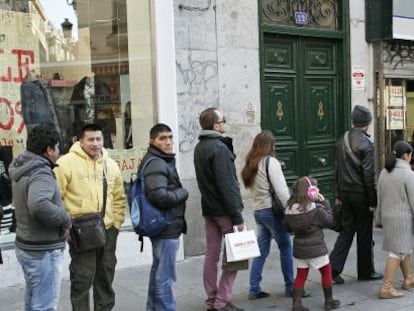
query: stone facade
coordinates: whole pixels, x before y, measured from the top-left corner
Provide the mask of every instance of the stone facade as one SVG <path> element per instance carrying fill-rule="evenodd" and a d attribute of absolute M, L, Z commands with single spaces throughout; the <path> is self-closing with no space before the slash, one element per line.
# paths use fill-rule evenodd
<path fill-rule="evenodd" d="M 227 120 L 227 132 L 234 140 L 237 169 L 240 173 L 247 152 L 255 135 L 260 131 L 260 85 L 257 1 L 247 0 L 188 1 L 187 1 L 174 0 L 175 17 L 178 117 L 179 129 L 180 175 L 190 193 L 190 198 L 187 205 L 187 216 L 189 224 L 189 232 L 184 238 L 184 251 L 187 256 L 204 253 L 204 222 L 201 216 L 200 196 L 196 182 L 193 161 L 193 151 L 198 140 L 199 126 L 198 117 L 201 111 L 208 107 L 217 107 L 225 113 Z M 244 215 L 251 227 L 254 223 L 246 192 L 241 185 L 246 204 Z M 205 6 L 207 2 L 212 4 L 207 10 L 201 11 L 196 9 Z M 186 6 L 180 10 L 179 3 Z"/>

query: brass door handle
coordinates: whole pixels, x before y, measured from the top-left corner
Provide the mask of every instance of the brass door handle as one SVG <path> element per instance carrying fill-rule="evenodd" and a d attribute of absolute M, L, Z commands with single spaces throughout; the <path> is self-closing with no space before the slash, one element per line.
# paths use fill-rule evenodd
<path fill-rule="evenodd" d="M 319 157 L 318 160 L 321 165 L 322 166 L 326 166 L 327 164 L 327 162 L 325 158 L 323 157 Z"/>

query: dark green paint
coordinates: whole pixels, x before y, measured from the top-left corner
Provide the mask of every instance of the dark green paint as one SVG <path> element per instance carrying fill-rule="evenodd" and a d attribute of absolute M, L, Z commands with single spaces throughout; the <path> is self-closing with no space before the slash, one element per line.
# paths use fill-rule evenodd
<path fill-rule="evenodd" d="M 350 112 L 350 68 L 349 35 L 349 5 L 348 0 L 341 1 L 339 7 L 339 30 L 312 29 L 300 26 L 290 27 L 263 23 L 259 0 L 259 22 L 261 90 L 261 120 L 262 128 L 271 130 L 276 135 L 276 150 L 278 159 L 282 162 L 286 178 L 291 185 L 298 177 L 308 175 L 317 178 L 321 190 L 327 197 L 332 199 L 335 193 L 334 180 L 334 148 L 337 140 L 349 126 Z M 282 110 L 277 107 L 282 104 Z"/>

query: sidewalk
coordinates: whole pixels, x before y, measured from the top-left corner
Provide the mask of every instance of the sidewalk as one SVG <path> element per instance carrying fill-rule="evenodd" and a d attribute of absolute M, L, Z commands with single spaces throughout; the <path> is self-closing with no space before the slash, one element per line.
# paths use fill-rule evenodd
<path fill-rule="evenodd" d="M 383 300 L 378 299 L 376 295 L 381 285 L 381 281 L 375 281 L 361 282 L 356 280 L 356 269 L 355 246 L 353 244 L 343 275 L 346 282 L 344 285 L 334 285 L 334 297 L 340 299 L 342 304 L 341 310 L 353 311 L 360 310 L 368 311 L 372 310 L 379 311 L 403 311 L 414 310 L 414 290 L 404 291 L 405 297 L 399 299 Z M 238 274 L 234 291 L 235 304 L 247 310 L 261 311 L 276 310 L 291 310 L 291 298 L 283 297 L 284 289 L 283 280 L 279 264 L 277 247 L 273 243 L 272 252 L 267 261 L 263 275 L 262 289 L 271 293 L 271 297 L 253 301 L 247 300 L 248 284 L 248 271 L 242 271 Z M 204 303 L 205 296 L 202 282 L 203 256 L 189 258 L 177 264 L 177 283 L 174 289 L 177 299 L 177 311 L 202 311 L 206 310 Z M 139 266 L 141 267 L 120 270 L 116 271 L 114 286 L 116 293 L 116 305 L 114 310 L 121 311 L 145 311 L 147 285 L 150 266 Z M 318 271 L 311 271 L 305 290 L 310 293 L 311 297 L 303 299 L 303 304 L 311 310 L 323 310 L 323 295 L 320 283 L 320 275 Z M 11 287 L 0 291 L 0 310 L 23 310 L 24 288 L 20 287 Z M 374 237 L 376 242 L 375 253 L 376 270 L 382 273 L 387 254 L 381 250 L 382 236 L 382 230 L 375 230 Z M 71 283 L 67 280 L 63 281 L 59 311 L 71 310 L 69 298 L 69 287 Z M 331 250 L 337 234 L 331 231 L 326 231 L 326 239 Z M 401 287 L 402 277 L 400 273 L 396 279 L 396 287 Z"/>

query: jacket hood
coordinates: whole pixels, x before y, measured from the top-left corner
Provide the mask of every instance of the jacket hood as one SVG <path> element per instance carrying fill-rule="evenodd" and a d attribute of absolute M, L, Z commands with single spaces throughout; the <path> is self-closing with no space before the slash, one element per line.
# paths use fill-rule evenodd
<path fill-rule="evenodd" d="M 71 147 L 69 151 L 69 152 L 77 154 L 80 157 L 84 159 L 88 159 L 89 157 L 89 155 L 83 150 L 79 141 L 76 141 Z M 102 157 L 99 159 L 105 159 L 109 157 L 108 153 L 105 148 L 102 148 Z"/>
<path fill-rule="evenodd" d="M 44 167 L 48 167 L 53 168 L 54 164 L 47 158 L 41 155 L 36 154 L 29 151 L 24 151 L 13 160 L 10 165 L 9 170 L 9 174 L 11 179 L 16 182 L 23 176 L 30 176 L 36 169 Z"/>
<path fill-rule="evenodd" d="M 199 135 L 199 139 L 209 138 L 212 139 L 219 139 L 222 143 L 226 145 L 233 155 L 235 159 L 236 157 L 236 156 L 234 152 L 233 144 L 233 140 L 231 137 L 222 135 L 221 133 L 213 130 L 202 130 Z"/>
<path fill-rule="evenodd" d="M 152 145 L 150 145 L 147 150 L 149 154 L 150 152 L 151 154 L 164 159 L 165 160 L 169 162 L 174 160 L 176 155 L 175 153 L 165 153 L 159 149 Z"/>
<path fill-rule="evenodd" d="M 218 138 L 223 136 L 220 132 L 212 130 L 201 130 L 199 134 L 199 139 L 204 138 Z"/>
<path fill-rule="evenodd" d="M 285 209 L 285 214 L 290 216 L 291 217 L 291 221 L 289 221 L 289 225 L 294 232 L 299 232 L 306 231 L 310 226 L 313 220 L 314 215 L 316 211 L 316 204 L 312 201 L 308 206 L 306 210 L 304 212 L 299 209 L 300 205 L 296 203 L 292 205 L 292 206 Z"/>

